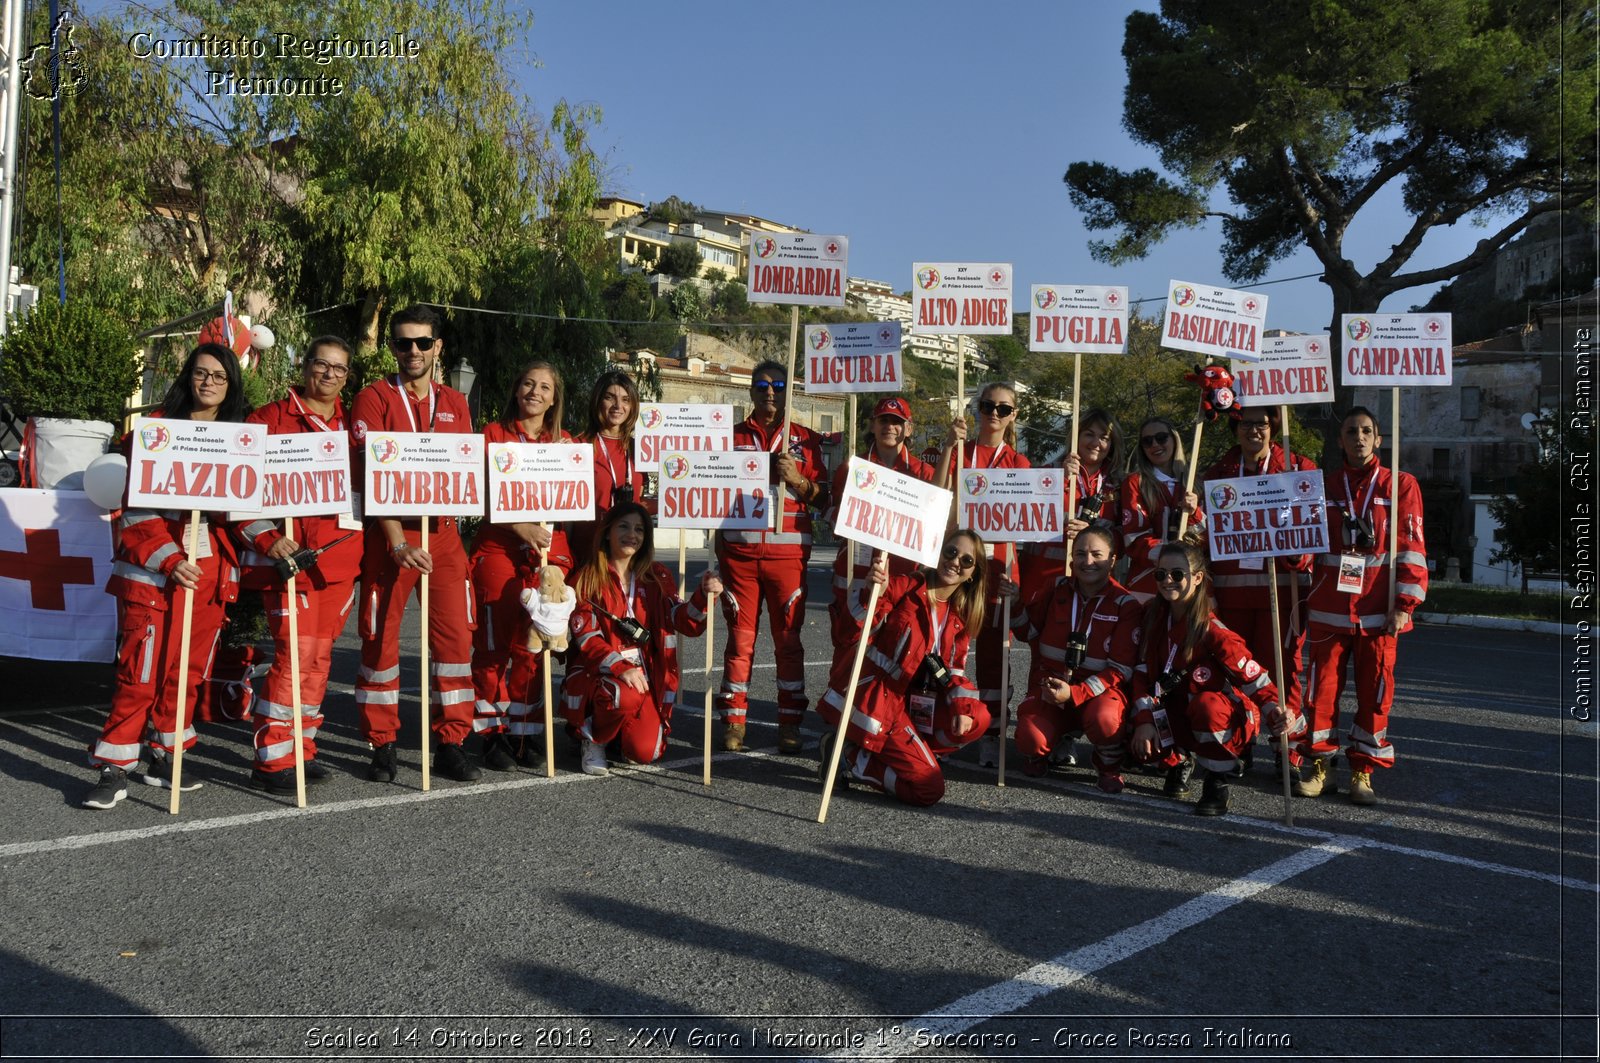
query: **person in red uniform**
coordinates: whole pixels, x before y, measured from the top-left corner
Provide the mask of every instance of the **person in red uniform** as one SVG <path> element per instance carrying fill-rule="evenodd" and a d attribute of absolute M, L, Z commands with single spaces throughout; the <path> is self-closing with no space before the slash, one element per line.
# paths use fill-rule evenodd
<path fill-rule="evenodd" d="M 935 468 L 911 453 L 905 442 L 912 434 L 911 407 L 905 399 L 897 396 L 881 399 L 873 408 L 870 432 L 872 443 L 864 459 L 927 482 L 934 480 Z M 871 565 L 870 552 L 846 541 L 841 544 L 833 569 L 833 599 L 829 609 L 834 647 L 853 643 L 860 634 L 864 618 L 864 604 L 859 592 L 868 578 Z M 849 465 L 845 461 L 835 470 L 830 494 L 833 505 L 828 518 L 836 522 L 838 501 L 842 496 Z M 892 555 L 888 560 L 890 576 L 911 575 L 918 569 L 915 563 Z M 856 563 L 850 566 L 852 552 Z"/>
<path fill-rule="evenodd" d="M 1241 755 L 1257 737 L 1263 718 L 1271 734 L 1296 736 L 1305 726 L 1299 715 L 1283 708 L 1267 671 L 1250 653 L 1243 639 L 1213 614 L 1205 555 L 1198 545 L 1174 542 L 1160 549 L 1155 574 L 1159 595 L 1146 606 L 1141 658 L 1134 671 L 1133 684 L 1135 730 L 1130 749 L 1139 762 L 1157 761 L 1172 747 L 1192 752 L 1205 772 L 1202 793 L 1194 811 L 1201 816 L 1218 816 L 1228 812 L 1230 778 L 1239 766 Z"/>
<path fill-rule="evenodd" d="M 1175 540 L 1184 510 L 1189 514 L 1188 527 L 1201 527 L 1204 520 L 1198 494 L 1184 489 L 1188 470 L 1181 438 L 1170 420 L 1153 416 L 1140 425 L 1130 469 L 1120 488 L 1121 529 L 1124 549 L 1130 562 L 1125 579 L 1127 591 L 1144 604 L 1156 596 L 1153 574 L 1156 556 L 1164 543 Z"/>
<path fill-rule="evenodd" d="M 101 772 L 82 804 L 91 809 L 109 810 L 127 796 L 127 774 L 141 759 L 141 742 L 149 742 L 149 762 L 142 779 L 149 785 L 170 788 L 173 779 L 169 757 L 180 739 L 187 750 L 197 740 L 192 722 L 213 658 L 226 603 L 238 597 L 238 567 L 233 541 L 213 516 L 202 514 L 195 557 L 186 558 L 190 512 L 123 508 L 115 523 L 115 562 L 106 590 L 118 599 L 118 631 L 115 685 L 108 716 L 98 740 L 90 747 L 89 762 Z M 248 412 L 236 356 L 226 346 L 205 343 L 190 352 L 154 416 L 173 420 L 242 421 Z M 177 593 L 181 587 L 193 599 L 188 675 L 179 675 L 184 599 Z M 177 724 L 177 695 L 181 683 L 186 687 L 186 716 L 180 737 Z M 182 787 L 187 792 L 201 784 L 186 774 Z"/>
<path fill-rule="evenodd" d="M 633 435 L 639 412 L 639 395 L 633 378 L 623 370 L 611 370 L 602 374 L 595 383 L 590 403 L 588 425 L 581 439 L 594 447 L 594 489 L 595 521 L 570 522 L 566 531 L 576 567 L 582 567 L 593 554 L 595 532 L 599 522 L 611 507 L 628 501 L 637 501 L 648 506 L 644 498 L 646 476 L 634 466 Z"/>
<path fill-rule="evenodd" d="M 1092 744 L 1099 789 L 1116 794 L 1125 786 L 1121 772 L 1129 712 L 1126 690 L 1137 659 L 1141 605 L 1111 577 L 1117 559 L 1115 531 L 1111 525 L 1095 522 L 1076 535 L 1073 544 L 1073 573 L 1070 579 L 1057 576 L 1056 585 L 1034 595 L 1013 625 L 1019 636 L 1035 648 L 1026 696 L 1019 706 L 1015 740 L 1027 776 L 1044 775 L 1052 748 L 1075 733 L 1084 733 Z"/>
<path fill-rule="evenodd" d="M 473 729 L 484 737 L 483 763 L 494 771 L 512 771 L 519 765 L 534 769 L 544 764 L 542 656 L 526 649 L 527 614 L 521 602 L 522 590 L 538 584 L 538 569 L 548 563 L 569 574 L 574 564 L 566 532 L 560 526 L 528 522 L 496 523 L 481 522 L 471 551 L 470 568 L 478 622 L 473 634 L 471 671 L 475 698 Z M 485 443 L 566 443 L 572 438 L 562 427 L 565 388 L 558 370 L 548 362 L 536 361 L 522 368 L 498 420 L 484 426 Z"/>
<path fill-rule="evenodd" d="M 1066 532 L 1060 541 L 1024 544 L 1019 564 L 1023 602 L 1055 585 L 1055 580 L 1064 574 L 1068 543 L 1077 532 L 1096 520 L 1115 524 L 1120 520 L 1119 479 L 1122 434 L 1116 423 L 1105 409 L 1093 408 L 1081 415 L 1075 450 L 1064 455 L 1061 491 L 1064 500 L 1075 497 L 1074 509 L 1069 513 Z M 1069 496 L 1069 487 L 1075 487 L 1076 496 Z"/>
<path fill-rule="evenodd" d="M 969 649 L 969 633 L 981 627 L 986 598 L 983 540 L 973 532 L 958 529 L 947 534 L 937 567 L 907 576 L 890 577 L 887 564 L 880 560 L 871 570 L 870 581 L 883 585 L 839 760 L 844 782 L 859 781 L 915 806 L 930 806 L 942 798 L 946 784 L 937 758 L 954 753 L 986 732 L 988 712 L 963 668 Z M 825 779 L 843 712 L 856 646 L 837 646 L 826 694 L 818 701 L 818 711 L 832 729 L 821 742 L 819 775 Z"/>
<path fill-rule="evenodd" d="M 474 781 L 482 774 L 466 757 L 463 744 L 472 727 L 471 636 L 473 604 L 466 556 L 455 517 L 431 517 L 429 549 L 421 548 L 421 518 L 382 517 L 367 519 L 358 604 L 358 629 L 362 640 L 361 662 L 355 689 L 362 730 L 374 749 L 367 777 L 374 782 L 393 782 L 396 776 L 400 678 L 399 634 L 406 605 L 424 572 L 431 574 L 428 625 L 431 658 L 432 726 L 439 743 L 433 766 L 437 773 L 458 781 Z M 352 467 L 360 484 L 368 432 L 473 433 L 471 416 L 466 396 L 433 380 L 435 365 L 443 349 L 438 316 L 427 306 L 411 306 L 392 316 L 388 334 L 399 372 L 360 391 L 351 407 Z"/>
<path fill-rule="evenodd" d="M 1029 460 L 1016 449 L 1017 392 L 1009 385 L 992 381 L 984 386 L 975 402 L 979 436 L 975 442 L 967 441 L 968 430 L 964 415 L 954 419 L 940 456 L 941 486 L 954 490 L 954 446 L 962 445 L 962 469 L 1030 468 Z M 1015 544 L 1003 544 L 999 549 L 988 547 L 985 584 L 990 590 L 982 629 L 976 633 L 976 675 L 980 696 L 989 714 L 989 728 L 978 745 L 978 760 L 982 766 L 998 765 L 1001 719 L 1000 691 L 1002 671 L 1006 666 L 999 593 L 1003 579 L 1019 583 Z"/>
<path fill-rule="evenodd" d="M 1358 805 L 1376 804 L 1370 773 L 1394 764 L 1394 751 L 1386 736 L 1392 699 L 1398 634 L 1410 630 L 1412 613 L 1425 600 L 1428 582 L 1422 499 L 1416 479 L 1400 472 L 1397 515 L 1391 515 L 1392 470 L 1382 464 L 1377 453 L 1382 442 L 1376 417 L 1366 407 L 1355 407 L 1341 421 L 1342 468 L 1326 478 L 1331 553 L 1319 555 L 1308 602 L 1310 669 L 1308 676 L 1310 733 L 1299 745 L 1305 765 L 1294 792 L 1312 798 L 1333 787 L 1327 768 L 1338 749 L 1337 724 L 1347 661 L 1354 667 L 1357 705 L 1345 755 L 1351 770 L 1350 797 Z M 1398 520 L 1394 604 L 1390 607 L 1388 551 L 1392 526 Z"/>
<path fill-rule="evenodd" d="M 322 550 L 312 568 L 299 574 L 295 581 L 302 713 L 302 740 L 306 781 L 315 784 L 330 779 L 331 771 L 315 758 L 333 646 L 343 630 L 355 600 L 355 586 L 363 550 L 362 539 L 337 514 L 296 518 L 293 538 L 286 536 L 281 520 L 251 520 L 238 528 L 243 539 L 271 560 L 289 558 L 302 549 Z M 262 592 L 275 654 L 261 695 L 253 701 L 252 714 L 255 754 L 251 785 L 276 793 L 294 793 L 293 694 L 286 585 L 273 570 L 273 584 Z M 340 393 L 349 375 L 352 349 L 341 337 L 329 335 L 314 338 L 307 347 L 301 384 L 280 400 L 254 411 L 248 419 L 275 434 L 349 431 Z"/>
<path fill-rule="evenodd" d="M 749 681 L 761 607 L 765 604 L 777 657 L 779 751 L 790 755 L 802 749 L 800 726 L 806 706 L 802 636 L 807 591 L 804 575 L 812 547 L 812 509 L 826 509 L 829 477 L 822 451 L 822 436 L 806 427 L 792 422 L 787 441 L 780 439 L 787 400 L 786 368 L 769 359 L 752 370 L 750 417 L 733 428 L 734 449 L 772 453 L 773 484 L 781 483 L 784 502 L 782 531 L 720 531 L 715 545 L 718 565 L 727 593 L 721 598 L 728 630 L 721 687 L 717 699 L 724 721 L 723 748 L 738 752 L 745 747 Z"/>
<path fill-rule="evenodd" d="M 581 739 L 581 768 L 585 774 L 607 776 L 606 744 L 618 740 L 622 755 L 633 764 L 651 764 L 663 755 L 681 679 L 676 636 L 700 637 L 706 628 L 708 602 L 723 591 L 715 571 L 706 570 L 689 602 L 679 599 L 671 571 L 653 559 L 653 531 L 650 515 L 642 504 L 626 500 L 610 508 L 599 523 L 598 551 L 578 573 L 575 583 L 578 602 L 570 621 L 574 647 L 563 687 L 564 716 Z"/>
<path fill-rule="evenodd" d="M 1216 561 L 1211 567 L 1218 614 L 1244 641 L 1253 657 L 1269 668 L 1273 665 L 1273 624 L 1266 561 L 1259 559 L 1243 561 Z M 1200 477 L 1204 481 L 1316 469 L 1311 459 L 1289 453 L 1273 441 L 1282 426 L 1277 407 L 1236 408 L 1238 419 L 1233 422 L 1237 444 Z M 1310 554 L 1276 558 L 1279 624 L 1282 639 L 1285 705 L 1296 716 L 1301 712 L 1302 695 L 1301 680 L 1303 629 L 1296 619 L 1300 574 L 1311 571 Z M 1299 765 L 1299 754 L 1291 749 L 1291 764 Z"/>

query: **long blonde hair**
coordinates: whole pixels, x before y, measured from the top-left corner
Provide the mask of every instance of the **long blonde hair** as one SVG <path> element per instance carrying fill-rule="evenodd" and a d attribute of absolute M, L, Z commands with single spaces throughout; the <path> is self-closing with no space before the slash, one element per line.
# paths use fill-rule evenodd
<path fill-rule="evenodd" d="M 1132 445 L 1128 471 L 1140 475 L 1139 493 L 1142 506 L 1152 521 L 1158 520 L 1162 509 L 1169 501 L 1164 495 L 1156 475 L 1156 468 L 1148 459 L 1142 442 L 1146 429 L 1154 425 L 1161 425 L 1171 434 L 1174 445 L 1171 477 L 1180 482 L 1184 481 L 1187 471 L 1186 456 L 1182 440 L 1171 422 L 1161 417 L 1150 417 L 1139 426 L 1138 437 Z"/>
<path fill-rule="evenodd" d="M 988 399 L 995 390 L 1003 389 L 1010 393 L 1011 397 L 1010 404 L 1017 407 L 1019 397 L 1016 389 L 1012 384 L 1001 381 L 992 381 L 984 385 L 975 401 L 975 409 L 976 403 Z M 1015 413 L 1004 429 L 1004 443 L 1013 450 L 1017 450 L 1018 438 L 1016 427 L 1017 417 Z"/>
<path fill-rule="evenodd" d="M 1164 558 L 1181 556 L 1185 559 L 1195 585 L 1192 595 L 1187 599 L 1170 605 L 1158 594 L 1147 611 L 1143 643 L 1147 647 L 1153 644 L 1163 623 L 1170 614 L 1185 623 L 1182 663 L 1189 663 L 1208 628 L 1213 614 L 1209 571 L 1205 551 L 1195 543 L 1183 541 L 1164 544 L 1157 555 L 1156 566 L 1163 567 Z"/>
<path fill-rule="evenodd" d="M 941 552 L 959 537 L 965 537 L 971 542 L 975 559 L 972 575 L 963 580 L 950 597 L 949 603 L 954 615 L 960 618 L 969 637 L 976 638 L 984 619 L 986 604 L 986 591 L 987 551 L 980 534 L 968 529 L 953 529 L 946 534 Z M 923 574 L 925 585 L 931 584 L 932 570 L 925 570 Z"/>

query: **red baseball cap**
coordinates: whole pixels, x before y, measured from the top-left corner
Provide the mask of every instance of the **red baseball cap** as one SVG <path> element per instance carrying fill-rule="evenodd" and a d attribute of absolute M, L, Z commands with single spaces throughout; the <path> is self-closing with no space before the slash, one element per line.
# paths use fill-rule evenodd
<path fill-rule="evenodd" d="M 889 397 L 879 401 L 874 408 L 872 414 L 873 419 L 883 416 L 893 416 L 909 422 L 912 418 L 911 406 L 901 397 Z"/>

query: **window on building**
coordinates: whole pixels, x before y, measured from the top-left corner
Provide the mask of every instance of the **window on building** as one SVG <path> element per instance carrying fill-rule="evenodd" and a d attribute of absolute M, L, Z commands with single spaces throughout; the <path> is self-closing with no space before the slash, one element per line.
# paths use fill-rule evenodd
<path fill-rule="evenodd" d="M 1460 416 L 1462 421 L 1475 421 L 1479 419 L 1481 411 L 1482 389 L 1474 386 L 1463 386 L 1460 392 Z"/>
<path fill-rule="evenodd" d="M 834 416 L 831 414 L 821 414 L 819 420 L 820 426 L 818 430 L 824 433 L 831 433 L 834 429 Z"/>
<path fill-rule="evenodd" d="M 1432 475 L 1435 480 L 1450 480 L 1450 467 L 1451 451 L 1447 448 L 1433 448 Z"/>
<path fill-rule="evenodd" d="M 624 248 L 626 253 L 631 254 L 636 253 L 637 249 L 637 242 L 633 239 L 627 239 L 624 243 Z"/>

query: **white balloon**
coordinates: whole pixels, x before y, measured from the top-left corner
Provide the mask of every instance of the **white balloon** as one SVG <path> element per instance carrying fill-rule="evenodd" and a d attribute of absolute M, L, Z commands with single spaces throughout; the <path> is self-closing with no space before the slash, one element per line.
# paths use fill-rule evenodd
<path fill-rule="evenodd" d="M 269 327 L 263 324 L 255 324 L 250 329 L 252 345 L 255 349 L 263 351 L 271 349 L 275 344 L 275 334 Z"/>
<path fill-rule="evenodd" d="M 128 476 L 128 461 L 121 453 L 112 452 L 100 456 L 88 465 L 82 475 L 82 489 L 97 506 L 107 510 L 113 510 L 121 507 Z"/>

